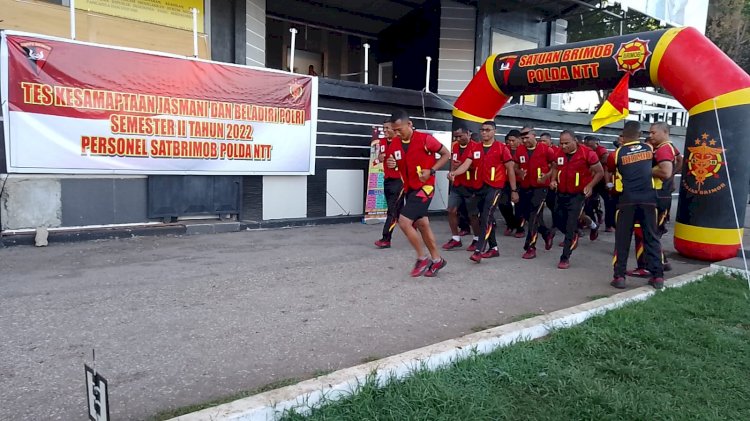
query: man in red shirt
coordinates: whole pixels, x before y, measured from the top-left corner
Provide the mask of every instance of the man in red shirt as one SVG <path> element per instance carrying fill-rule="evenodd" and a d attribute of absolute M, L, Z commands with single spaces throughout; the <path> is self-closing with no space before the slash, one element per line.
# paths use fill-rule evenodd
<path fill-rule="evenodd" d="M 596 154 L 585 146 L 577 143 L 573 132 L 566 130 L 560 134 L 560 141 L 561 149 L 553 165 L 553 171 L 554 177 L 550 184 L 550 188 L 558 191 L 555 227 L 565 227 L 565 240 L 563 244 L 563 251 L 558 265 L 558 269 L 568 269 L 570 265 L 569 260 L 573 250 L 577 247 L 579 236 L 578 222 L 582 214 L 586 198 L 592 195 L 594 187 L 601 179 L 603 175 L 603 169 Z"/>
<path fill-rule="evenodd" d="M 435 172 L 449 161 L 450 155 L 446 147 L 431 135 L 414 130 L 411 120 L 405 111 L 399 110 L 391 115 L 392 128 L 398 137 L 393 140 L 392 154 L 387 157 L 386 166 L 393 169 L 398 168 L 404 182 L 405 202 L 399 217 L 399 226 L 416 252 L 417 261 L 410 275 L 416 277 L 424 275 L 430 277 L 435 276 L 439 270 L 446 266 L 447 262 L 441 257 L 427 216 L 430 203 L 434 194 Z M 429 256 L 424 253 L 424 245 L 429 250 Z M 440 158 L 436 159 L 436 154 L 440 154 Z"/>
<path fill-rule="evenodd" d="M 479 221 L 478 199 L 475 192 L 482 186 L 482 182 L 478 178 L 478 168 L 482 151 L 480 144 L 470 140 L 470 131 L 464 127 L 458 127 L 453 133 L 454 142 L 452 146 L 451 161 L 451 170 L 448 174 L 448 178 L 452 184 L 449 196 L 448 207 L 449 224 L 453 238 L 442 246 L 446 250 L 462 247 L 461 237 L 459 231 L 459 210 L 462 205 L 466 206 L 467 211 L 474 234 L 474 240 L 467 250 L 471 251 L 475 250 L 480 230 Z"/>
<path fill-rule="evenodd" d="M 560 150 L 559 146 L 553 143 L 551 135 L 547 132 L 545 132 L 540 135 L 539 142 L 543 143 L 551 148 L 556 157 Z M 555 191 L 548 188 L 547 197 L 545 203 L 550 212 L 554 215 L 555 211 L 556 199 L 557 195 Z M 553 227 L 554 225 L 554 217 L 553 219 Z"/>
<path fill-rule="evenodd" d="M 499 203 L 511 202 L 517 203 L 519 198 L 514 169 L 515 165 L 509 148 L 495 139 L 496 124 L 492 121 L 486 121 L 481 125 L 482 145 L 482 154 L 479 166 L 479 172 L 483 185 L 477 193 L 482 204 L 481 219 L 481 235 L 475 250 L 469 259 L 478 263 L 484 258 L 495 257 L 499 256 L 496 238 L 494 212 Z M 510 187 L 510 195 L 504 190 L 507 183 Z M 489 243 L 489 250 L 484 252 L 485 243 Z"/>
<path fill-rule="evenodd" d="M 380 140 L 378 161 L 384 163 L 384 181 L 383 188 L 387 206 L 387 215 L 382 234 L 382 238 L 374 243 L 377 248 L 390 248 L 393 231 L 397 223 L 400 210 L 403 205 L 403 184 L 399 171 L 392 168 L 388 168 L 385 164 L 386 157 L 392 154 L 389 150 L 390 146 L 395 135 L 390 121 L 386 121 L 383 125 L 384 138 Z"/>
<path fill-rule="evenodd" d="M 524 127 L 521 132 L 523 144 L 518 147 L 515 157 L 516 167 L 520 176 L 520 206 L 523 211 L 523 216 L 528 222 L 528 230 L 524 248 L 525 252 L 522 257 L 526 259 L 532 259 L 536 257 L 536 245 L 539 232 L 545 240 L 545 249 L 549 250 L 552 246 L 554 234 L 546 226 L 543 219 L 543 212 L 551 175 L 551 165 L 556 160 L 556 155 L 551 148 L 544 143 L 538 142 L 533 127 Z"/>
<path fill-rule="evenodd" d="M 521 208 L 506 200 L 499 205 L 499 209 L 506 223 L 506 228 L 504 232 L 504 236 L 514 236 L 517 238 L 524 238 L 524 224 L 523 213 Z M 505 144 L 513 158 L 515 154 L 522 140 L 520 131 L 516 129 L 512 129 L 505 135 Z M 510 193 L 507 184 L 505 190 L 505 195 L 509 197 Z"/>
<path fill-rule="evenodd" d="M 597 184 L 591 197 L 587 199 L 587 203 L 584 213 L 591 221 L 590 226 L 591 230 L 589 238 L 593 241 L 598 238 L 599 227 L 604 223 L 604 215 L 601 208 L 602 201 L 605 203 L 605 209 L 609 214 L 610 210 L 606 208 L 608 202 L 606 184 L 604 179 Z M 599 160 L 604 168 L 607 164 L 608 150 L 600 144 L 600 139 L 595 136 L 585 136 L 584 141 L 585 145 L 590 149 L 595 152 Z M 610 226 L 614 227 L 614 223 Z"/>

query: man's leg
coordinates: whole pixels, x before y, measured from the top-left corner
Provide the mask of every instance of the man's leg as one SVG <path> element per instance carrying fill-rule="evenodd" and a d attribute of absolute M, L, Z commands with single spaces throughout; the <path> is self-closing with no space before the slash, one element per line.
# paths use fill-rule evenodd
<path fill-rule="evenodd" d="M 653 274 L 650 283 L 655 288 L 659 289 L 663 288 L 663 272 L 661 244 L 657 232 L 657 210 L 655 205 L 638 205 L 639 214 L 638 216 L 641 221 L 645 247 L 647 269 Z"/>
<path fill-rule="evenodd" d="M 390 243 L 393 231 L 397 224 L 398 218 L 403 202 L 403 183 L 397 179 L 386 179 L 384 182 L 384 191 L 387 203 L 387 215 L 382 234 L 382 240 L 385 242 Z M 391 246 L 387 243 L 387 247 Z"/>
<path fill-rule="evenodd" d="M 428 217 L 426 216 L 417 220 L 417 226 L 421 235 L 422 239 L 428 250 L 432 259 L 434 260 L 438 260 L 441 258 L 440 253 L 437 247 L 435 238 L 430 226 Z"/>
<path fill-rule="evenodd" d="M 485 186 L 482 193 L 484 197 L 484 206 L 481 212 L 481 225 L 482 235 L 480 235 L 475 251 L 470 258 L 477 263 L 481 261 L 482 257 L 482 252 L 486 243 L 490 240 L 494 233 L 493 225 L 494 219 L 494 212 L 498 205 L 500 200 L 501 190 Z M 492 240 L 496 245 L 496 240 Z"/>
<path fill-rule="evenodd" d="M 463 202 L 467 211 L 473 235 L 473 242 L 478 240 L 481 235 L 481 226 L 479 217 L 480 213 L 479 203 L 481 198 L 477 195 L 477 191 L 472 189 L 473 190 L 467 190 L 467 196 L 463 198 Z"/>
<path fill-rule="evenodd" d="M 613 258 L 613 280 L 610 284 L 617 288 L 626 288 L 625 279 L 627 263 L 629 255 L 632 234 L 635 222 L 635 207 L 632 205 L 622 205 L 618 207 L 616 215 L 615 248 Z"/>
<path fill-rule="evenodd" d="M 517 229 L 518 223 L 515 216 L 513 207 L 509 203 L 506 205 L 500 205 L 499 208 L 501 214 L 506 223 L 505 235 L 512 235 L 512 232 Z"/>
<path fill-rule="evenodd" d="M 647 270 L 643 233 L 640 222 L 636 217 L 635 219 L 634 228 L 635 250 L 637 266 L 635 270 L 628 271 L 627 275 L 637 277 L 646 277 L 651 275 Z"/>
<path fill-rule="evenodd" d="M 657 206 L 658 213 L 657 216 L 657 233 L 660 243 L 662 236 L 668 232 L 666 225 L 669 220 L 671 208 L 671 198 L 667 199 L 658 199 Z M 671 271 L 671 266 L 662 248 L 661 251 L 661 259 L 664 271 Z"/>
<path fill-rule="evenodd" d="M 557 191 L 550 189 L 548 189 L 546 201 L 546 205 L 550 212 L 552 216 L 552 229 L 554 230 L 556 227 L 556 213 Z"/>
<path fill-rule="evenodd" d="M 619 197 L 616 195 L 612 195 L 607 193 L 603 196 L 605 201 L 605 224 L 608 230 L 615 228 L 615 217 L 617 210 L 617 205 Z"/>
<path fill-rule="evenodd" d="M 528 252 L 524 254 L 524 258 L 531 258 L 535 257 L 535 252 L 538 234 L 541 232 L 545 238 L 548 232 L 543 219 L 543 212 L 545 201 L 547 194 L 547 189 L 543 188 L 535 188 L 530 190 L 528 201 L 531 212 L 528 213 L 527 219 L 529 222 L 527 236 L 524 246 L 524 250 Z"/>
<path fill-rule="evenodd" d="M 559 202 L 558 205 L 564 208 L 565 239 L 559 267 L 565 268 L 569 267 L 569 260 L 573 250 L 577 247 L 578 243 L 579 235 L 578 223 L 583 211 L 585 197 L 581 194 L 564 195 L 565 199 L 558 197 Z"/>
<path fill-rule="evenodd" d="M 448 214 L 448 220 L 452 238 L 442 246 L 443 249 L 448 250 L 460 247 L 462 247 L 461 238 L 459 234 L 459 216 L 458 211 L 461 204 L 461 196 L 458 188 L 454 186 L 450 190 L 447 210 Z"/>
<path fill-rule="evenodd" d="M 399 226 L 417 254 L 417 262 L 411 272 L 411 276 L 417 277 L 427 273 L 433 267 L 436 259 L 440 264 L 435 272 L 445 265 L 445 261 L 441 258 L 439 253 L 435 244 L 435 238 L 430 227 L 429 221 L 426 220 L 429 207 L 433 196 L 425 193 L 423 189 L 411 191 L 406 195 L 406 200 L 398 221 Z M 430 255 L 433 259 L 430 259 L 425 255 L 422 240 L 424 240 L 428 248 Z"/>
<path fill-rule="evenodd" d="M 471 223 L 470 218 L 470 214 L 468 211 L 466 203 L 464 201 L 458 208 L 458 225 L 459 235 L 463 234 L 470 231 L 470 225 Z"/>
<path fill-rule="evenodd" d="M 414 221 L 402 214 L 399 218 L 399 226 L 404 233 L 407 239 L 415 251 L 418 259 L 422 259 L 426 257 L 426 255 L 424 252 L 424 248 L 419 234 L 413 225 Z"/>

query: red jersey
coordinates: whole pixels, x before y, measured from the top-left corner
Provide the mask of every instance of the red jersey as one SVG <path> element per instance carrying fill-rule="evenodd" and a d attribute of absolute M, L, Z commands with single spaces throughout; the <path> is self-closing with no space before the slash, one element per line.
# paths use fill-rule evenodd
<path fill-rule="evenodd" d="M 487 147 L 480 144 L 483 154 L 480 164 L 479 175 L 484 183 L 494 188 L 499 189 L 504 188 L 507 180 L 507 172 L 505 166 L 506 162 L 512 162 L 513 160 L 510 150 L 505 144 L 495 141 L 491 146 Z"/>
<path fill-rule="evenodd" d="M 462 146 L 457 142 L 452 145 L 451 162 L 451 169 L 455 170 L 468 159 L 473 160 L 470 168 L 463 174 L 456 176 L 453 183 L 454 186 L 463 186 L 474 189 L 481 188 L 482 182 L 478 175 L 478 169 L 482 154 L 482 147 L 478 142 L 469 141 L 468 145 Z"/>
<path fill-rule="evenodd" d="M 411 138 L 409 142 L 405 142 L 397 137 L 393 138 L 391 144 L 392 155 L 396 161 L 398 169 L 404 182 L 404 189 L 407 191 L 418 190 L 425 186 L 430 186 L 428 194 L 434 189 L 435 180 L 435 176 L 431 176 L 426 182 L 419 181 L 419 176 L 423 170 L 429 170 L 435 165 L 436 161 L 435 153 L 439 152 L 443 145 L 431 135 L 414 130 Z"/>
<path fill-rule="evenodd" d="M 390 141 L 384 138 L 380 140 L 380 145 L 379 143 L 380 153 L 384 153 L 386 158 L 389 156 L 393 155 L 394 149 L 390 146 L 394 144 L 393 139 Z M 401 175 L 397 168 L 392 169 L 387 167 L 384 161 L 384 179 L 401 179 Z"/>
<path fill-rule="evenodd" d="M 600 145 L 597 145 L 595 152 L 597 156 L 600 160 L 600 163 L 603 156 L 609 153 L 609 151 L 604 147 Z"/>
<path fill-rule="evenodd" d="M 538 179 L 549 172 L 552 162 L 556 160 L 556 155 L 552 149 L 545 144 L 540 142 L 534 149 L 529 149 L 524 145 L 519 146 L 516 152 L 515 160 L 520 168 L 526 170 L 526 177 L 520 181 L 521 188 L 528 188 L 549 187 L 549 180 L 543 183 L 539 183 Z"/>
<path fill-rule="evenodd" d="M 656 166 L 660 163 L 666 161 L 672 162 L 673 166 L 676 164 L 676 157 L 679 156 L 679 152 L 675 146 L 669 141 L 665 141 L 655 148 L 654 155 L 654 166 Z M 665 180 L 654 177 L 653 179 L 654 185 L 657 191 L 657 196 L 661 198 L 671 198 L 671 194 L 674 190 L 674 175 Z"/>
<path fill-rule="evenodd" d="M 599 163 L 599 159 L 594 151 L 583 145 L 578 145 L 577 149 L 572 155 L 566 154 L 561 148 L 556 158 L 557 167 L 559 171 L 558 178 L 558 192 L 562 193 L 573 194 L 582 193 L 585 187 L 593 178 L 590 167 Z"/>

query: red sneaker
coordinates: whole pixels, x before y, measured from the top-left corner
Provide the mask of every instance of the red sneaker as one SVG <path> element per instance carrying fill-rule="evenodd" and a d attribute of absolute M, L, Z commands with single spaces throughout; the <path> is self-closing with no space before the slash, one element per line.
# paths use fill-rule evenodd
<path fill-rule="evenodd" d="M 473 240 L 469 247 L 468 246 L 466 250 L 470 252 L 474 252 L 477 251 L 477 247 L 476 247 L 478 242 L 477 240 Z"/>
<path fill-rule="evenodd" d="M 633 277 L 646 278 L 651 276 L 651 272 L 644 268 L 636 268 L 638 269 L 631 270 L 626 272 L 628 277 L 629 276 Z"/>
<path fill-rule="evenodd" d="M 664 287 L 664 279 L 662 278 L 651 278 L 648 282 L 649 285 L 656 289 L 663 289 Z"/>
<path fill-rule="evenodd" d="M 561 259 L 557 267 L 559 268 L 557 269 L 566 269 L 570 268 L 570 264 L 568 260 L 565 260 Z"/>
<path fill-rule="evenodd" d="M 376 247 L 382 249 L 391 247 L 391 242 L 383 239 L 377 240 L 374 244 Z"/>
<path fill-rule="evenodd" d="M 624 277 L 615 277 L 610 283 L 610 285 L 616 288 L 620 289 L 624 289 L 628 286 L 626 286 L 626 281 Z"/>
<path fill-rule="evenodd" d="M 524 231 L 522 229 L 521 231 L 517 231 L 514 235 L 515 238 L 524 238 L 526 235 Z"/>
<path fill-rule="evenodd" d="M 590 239 L 591 241 L 595 241 L 598 237 L 599 236 L 599 232 L 598 228 L 596 229 L 592 229 L 590 232 Z"/>
<path fill-rule="evenodd" d="M 442 245 L 442 249 L 449 250 L 462 247 L 462 243 L 463 242 L 452 239 L 446 243 Z"/>
<path fill-rule="evenodd" d="M 490 258 L 499 257 L 500 255 L 498 250 L 494 248 L 492 248 L 487 251 L 481 254 L 481 257 L 484 258 Z"/>
<path fill-rule="evenodd" d="M 482 253 L 478 252 L 480 251 L 476 251 L 470 256 L 470 260 L 471 260 L 477 263 L 480 263 L 482 259 Z"/>
<path fill-rule="evenodd" d="M 549 250 L 552 248 L 555 235 L 554 233 L 549 233 L 545 238 L 545 250 Z"/>
<path fill-rule="evenodd" d="M 510 228 L 506 228 L 504 232 L 504 236 L 511 236 L 513 232 L 512 231 Z"/>
<path fill-rule="evenodd" d="M 440 269 L 444 268 L 447 264 L 447 262 L 444 258 L 441 258 L 441 259 L 438 263 L 432 262 L 429 267 L 425 272 L 424 275 L 426 277 L 434 277 Z"/>
<path fill-rule="evenodd" d="M 532 259 L 536 257 L 536 249 L 533 247 L 531 247 L 526 250 L 526 251 L 522 256 L 523 259 Z"/>
<path fill-rule="evenodd" d="M 460 236 L 465 236 L 470 234 L 470 231 L 466 230 L 462 230 L 457 234 Z"/>
<path fill-rule="evenodd" d="M 430 265 L 430 260 L 431 259 L 427 258 L 425 259 L 417 260 L 415 265 L 411 272 L 411 276 L 413 277 L 417 277 L 422 276 L 429 267 Z"/>

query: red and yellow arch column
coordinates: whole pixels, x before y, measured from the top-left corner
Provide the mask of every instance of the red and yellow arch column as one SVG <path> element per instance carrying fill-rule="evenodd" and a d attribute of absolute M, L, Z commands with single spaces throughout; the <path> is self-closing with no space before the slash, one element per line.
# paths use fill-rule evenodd
<path fill-rule="evenodd" d="M 750 134 L 750 77 L 710 41 L 693 28 L 676 28 L 519 52 L 490 56 L 455 103 L 453 114 L 454 126 L 460 124 L 474 127 L 485 120 L 492 120 L 511 96 L 534 93 L 539 94 L 613 88 L 625 73 L 630 73 L 630 87 L 660 86 L 666 89 L 689 111 L 690 119 L 687 131 L 678 210 L 676 215 L 674 244 L 677 251 L 688 257 L 713 261 L 736 256 L 743 230 L 736 225 L 727 175 L 731 177 L 739 220 L 744 222 L 745 206 L 750 178 L 750 141 L 744 138 Z M 724 143 L 722 151 L 719 125 Z"/>

